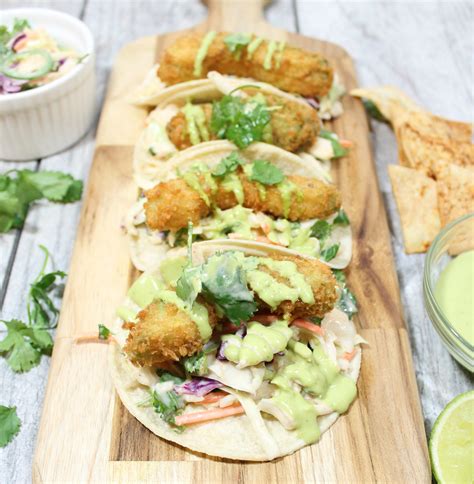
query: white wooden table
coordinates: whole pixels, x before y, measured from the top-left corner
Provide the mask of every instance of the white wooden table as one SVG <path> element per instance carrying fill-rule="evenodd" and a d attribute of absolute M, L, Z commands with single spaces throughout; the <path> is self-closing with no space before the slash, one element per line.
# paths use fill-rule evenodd
<path fill-rule="evenodd" d="M 355 59 L 360 84 L 366 86 L 389 83 L 397 85 L 421 104 L 439 115 L 472 122 L 473 108 L 473 4 L 469 2 L 446 1 L 398 2 L 321 2 L 305 0 L 277 0 L 266 11 L 267 19 L 276 26 L 341 44 Z M 374 148 L 380 185 L 389 215 L 392 239 L 407 324 L 409 328 L 417 378 L 428 436 L 436 417 L 448 401 L 458 394 L 474 387 L 474 378 L 453 360 L 443 346 L 425 313 L 422 298 L 423 255 L 404 255 L 399 220 L 395 207 L 387 172 L 387 164 L 396 162 L 397 153 L 394 136 L 387 126 L 372 122 Z M 137 37 L 185 28 L 203 20 L 207 9 L 197 0 L 40 0 L 34 1 L 2 0 L 2 8 L 25 6 L 38 6 L 58 9 L 79 17 L 87 23 L 95 37 L 97 53 L 97 120 L 113 60 L 121 46 Z M 43 257 L 37 245 L 43 244 L 52 252 L 57 269 L 68 270 L 81 204 L 61 205 L 38 203 L 30 210 L 23 229 L 0 235 L 0 319 L 26 318 L 25 301 L 28 286 L 37 273 Z M 45 356 L 38 367 L 21 376 L 11 372 L 4 360 L 0 358 L 0 405 L 16 405 L 22 422 L 21 432 L 10 445 L 0 451 L 0 483 L 22 483 L 31 481 L 31 463 L 50 361 Z M 86 181 L 94 148 L 95 125 L 84 138 L 69 150 L 48 158 L 22 163 L 0 162 L 0 173 L 15 166 L 37 170 L 62 170 Z"/>

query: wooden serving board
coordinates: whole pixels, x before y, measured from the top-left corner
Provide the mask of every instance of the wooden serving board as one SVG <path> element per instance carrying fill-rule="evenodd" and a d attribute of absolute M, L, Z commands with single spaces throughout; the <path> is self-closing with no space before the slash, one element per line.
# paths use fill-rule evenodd
<path fill-rule="evenodd" d="M 160 56 L 161 51 L 183 32 L 139 39 L 123 48 L 115 62 L 97 136 L 97 145 L 75 246 L 56 339 L 33 466 L 33 482 L 115 481 L 120 482 L 250 482 L 431 482 L 425 434 L 407 332 L 404 324 L 387 222 L 370 148 L 366 115 L 360 102 L 348 96 L 344 97 L 344 114 L 332 124 L 338 135 L 356 142 L 348 157 L 334 163 L 334 178 L 342 192 L 344 206 L 351 219 L 354 238 L 354 252 L 349 271 L 349 283 L 359 300 L 360 311 L 356 324 L 369 345 L 364 347 L 361 373 L 358 384 L 358 397 L 346 415 L 342 416 L 317 444 L 270 463 L 246 463 L 206 457 L 166 442 L 155 436 L 131 416 L 115 395 L 107 365 L 107 346 L 100 344 L 76 344 L 75 337 L 97 331 L 97 323 L 110 323 L 135 274 L 129 259 L 127 243 L 121 231 L 122 218 L 137 194 L 132 178 L 132 154 L 135 141 L 144 124 L 147 112 L 128 103 L 126 98 Z M 336 45 L 279 30 L 262 21 L 262 0 L 212 0 L 208 20 L 191 30 L 251 31 L 268 38 L 283 39 L 294 45 L 321 52 L 329 58 L 348 90 L 357 86 L 354 66 L 347 52 Z"/>

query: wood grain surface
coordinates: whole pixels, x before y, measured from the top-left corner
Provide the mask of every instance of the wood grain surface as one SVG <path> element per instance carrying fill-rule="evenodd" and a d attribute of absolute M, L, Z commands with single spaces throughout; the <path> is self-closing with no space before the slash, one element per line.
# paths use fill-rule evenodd
<path fill-rule="evenodd" d="M 63 304 L 34 461 L 33 478 L 35 482 L 113 480 L 119 481 L 144 480 L 168 482 L 203 482 L 243 481 L 248 482 L 346 482 L 405 481 L 428 482 L 430 478 L 423 424 L 407 335 L 402 319 L 398 288 L 390 246 L 390 236 L 370 150 L 366 117 L 359 102 L 345 97 L 345 114 L 333 124 L 339 134 L 357 142 L 350 156 L 336 164 L 335 179 L 343 191 L 344 202 L 353 223 L 355 249 L 349 280 L 360 302 L 361 312 L 357 322 L 369 344 L 365 351 L 359 385 L 359 397 L 349 411 L 323 437 L 319 444 L 272 463 L 254 464 L 232 463 L 192 453 L 158 439 L 131 417 L 114 395 L 106 368 L 106 347 L 102 345 L 79 345 L 74 342 L 74 337 L 97 330 L 97 322 L 110 321 L 133 276 L 125 241 L 119 230 L 123 214 L 136 194 L 131 178 L 131 155 L 133 145 L 146 111 L 123 104 L 123 97 L 144 75 L 156 56 L 176 35 L 172 34 L 137 41 L 123 49 L 116 62 L 98 131 L 97 145 Z M 197 28 L 240 30 L 242 25 L 265 36 L 288 39 L 291 43 L 323 52 L 332 62 L 348 88 L 356 86 L 354 68 L 348 54 L 338 46 L 275 30 L 258 17 L 259 10 L 232 4 L 233 11 L 225 13 L 229 3 L 212 0 L 209 19 Z"/>

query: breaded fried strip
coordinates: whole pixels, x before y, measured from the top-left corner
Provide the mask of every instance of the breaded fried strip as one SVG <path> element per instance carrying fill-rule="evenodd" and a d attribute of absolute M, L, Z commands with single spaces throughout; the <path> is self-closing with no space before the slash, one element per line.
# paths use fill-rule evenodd
<path fill-rule="evenodd" d="M 130 330 L 124 350 L 133 364 L 140 366 L 160 366 L 167 361 L 177 361 L 181 358 L 195 354 L 203 348 L 203 342 L 196 325 L 188 315 L 172 304 L 155 301 L 139 313 L 137 323 L 125 323 Z M 274 314 L 287 317 L 291 320 L 298 318 L 313 316 L 321 317 L 333 308 L 337 299 L 336 288 L 336 281 L 329 267 L 319 261 L 303 259 L 297 256 L 271 256 L 276 260 L 285 260 L 292 261 L 297 265 L 297 269 L 311 286 L 314 297 L 314 304 L 307 304 L 301 301 L 284 301 L 275 309 Z M 214 306 L 204 303 L 208 311 L 210 324 L 213 328 L 217 323 L 218 319 Z M 279 274 L 270 270 L 265 265 L 260 265 L 258 270 L 264 270 L 283 283 L 289 282 Z M 260 306 L 265 304 L 260 300 Z"/>
<path fill-rule="evenodd" d="M 194 354 L 202 348 L 203 342 L 196 325 L 188 315 L 172 304 L 154 301 L 138 314 L 138 322 L 134 324 L 129 324 L 130 330 L 124 350 L 133 363 L 140 366 L 157 366 L 166 361 L 178 361 L 180 358 Z M 206 305 L 209 317 L 209 321 L 212 327 L 217 323 L 217 317 L 212 306 Z"/>
<path fill-rule="evenodd" d="M 251 182 L 239 168 L 238 175 L 243 188 L 244 198 L 243 207 L 270 214 L 276 217 L 284 217 L 292 221 L 326 218 L 337 211 L 341 205 L 341 195 L 335 186 L 324 183 L 317 179 L 298 176 L 289 176 L 286 180 L 296 186 L 295 192 L 291 194 L 291 199 L 288 214 L 285 214 L 284 203 L 281 192 L 277 186 L 266 186 L 266 197 L 262 199 L 257 182 Z M 150 229 L 175 231 L 187 226 L 189 220 L 198 225 L 200 219 L 209 215 L 212 210 L 206 203 L 197 191 L 192 188 L 182 179 L 177 179 L 166 182 L 162 182 L 146 192 L 147 202 L 144 203 L 147 224 Z M 236 206 L 238 202 L 235 193 L 227 190 L 216 177 L 217 191 L 213 193 L 210 187 L 206 185 L 204 177 L 200 176 L 201 186 L 211 202 L 221 209 L 227 209 Z"/>
<path fill-rule="evenodd" d="M 215 70 L 221 73 L 245 77 L 249 77 L 272 84 L 280 89 L 310 97 L 320 97 L 328 93 L 333 81 L 333 71 L 326 59 L 319 54 L 290 46 L 285 46 L 279 63 L 276 52 L 272 58 L 272 66 L 268 70 L 263 67 L 270 41 L 264 40 L 250 57 L 245 46 L 239 58 L 229 50 L 224 41 L 229 33 L 219 33 L 210 45 L 203 63 L 200 78 L 205 78 L 208 72 Z M 161 80 L 169 85 L 196 79 L 194 75 L 194 66 L 195 58 L 204 37 L 204 33 L 195 33 L 179 37 L 171 46 L 166 49 L 160 63 L 158 74 Z"/>
<path fill-rule="evenodd" d="M 268 106 L 276 106 L 278 109 L 272 111 L 270 124 L 273 144 L 291 152 L 296 152 L 312 145 L 316 138 L 319 131 L 320 124 L 316 110 L 309 106 L 304 106 L 296 102 L 292 102 L 278 96 L 272 95 L 264 95 Z M 181 150 L 192 146 L 187 128 L 187 125 L 184 113 L 180 112 L 171 119 L 167 126 L 167 133 L 171 141 L 177 148 Z M 200 104 L 204 111 L 206 117 L 208 129 L 212 140 L 217 139 L 210 127 L 210 122 L 212 115 L 212 104 Z"/>
<path fill-rule="evenodd" d="M 336 287 L 336 280 L 331 270 L 326 264 L 314 259 L 310 260 L 295 256 L 287 255 L 273 255 L 271 259 L 290 261 L 296 264 L 298 272 L 302 274 L 307 282 L 311 285 L 314 298 L 314 304 L 307 304 L 299 300 L 295 302 L 287 301 L 283 301 L 276 309 L 273 313 L 283 316 L 289 316 L 291 320 L 299 318 L 305 318 L 314 316 L 318 317 L 322 317 L 328 312 L 332 310 L 337 300 Z M 276 272 L 261 264 L 259 270 L 266 272 L 283 284 L 287 283 L 286 279 Z"/>

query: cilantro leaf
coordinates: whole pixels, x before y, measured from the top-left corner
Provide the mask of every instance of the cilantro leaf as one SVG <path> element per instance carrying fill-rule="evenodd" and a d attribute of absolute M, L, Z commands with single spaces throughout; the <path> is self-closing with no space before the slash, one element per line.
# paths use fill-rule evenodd
<path fill-rule="evenodd" d="M 331 269 L 338 283 L 339 289 L 339 298 L 336 304 L 336 307 L 347 314 L 350 320 L 354 314 L 358 312 L 357 301 L 354 295 L 347 286 L 346 281 L 346 277 L 343 271 L 338 269 Z"/>
<path fill-rule="evenodd" d="M 330 235 L 332 230 L 331 224 L 324 220 L 317 220 L 313 225 L 310 230 L 310 236 L 315 237 L 322 242 L 327 239 Z"/>
<path fill-rule="evenodd" d="M 239 156 L 237 152 L 233 152 L 226 157 L 222 159 L 212 172 L 213 177 L 222 177 L 230 173 L 235 171 L 238 167 L 244 163 L 244 162 Z"/>
<path fill-rule="evenodd" d="M 349 219 L 346 213 L 343 209 L 340 209 L 337 215 L 333 221 L 334 226 L 335 225 L 348 226 L 350 223 Z"/>
<path fill-rule="evenodd" d="M 27 19 L 23 19 L 15 18 L 12 30 L 12 36 L 13 36 L 21 32 L 27 28 L 31 28 L 31 26 L 28 20 Z"/>
<path fill-rule="evenodd" d="M 99 339 L 103 340 L 107 340 L 109 337 L 111 333 L 110 329 L 106 327 L 106 326 L 102 324 L 98 324 L 98 335 Z"/>
<path fill-rule="evenodd" d="M 265 160 L 255 160 L 252 167 L 252 171 L 250 176 L 250 180 L 259 182 L 265 185 L 274 185 L 280 183 L 284 180 L 285 176 L 281 170 L 276 166 L 269 162 Z"/>
<path fill-rule="evenodd" d="M 253 142 L 262 140 L 265 133 L 265 128 L 270 122 L 270 113 L 267 107 L 263 104 L 254 100 L 246 102 L 237 96 L 225 95 L 220 100 L 213 103 L 213 107 L 211 121 L 211 131 L 220 139 L 227 139 L 233 142 L 238 148 L 243 149 L 250 145 Z"/>
<path fill-rule="evenodd" d="M 323 260 L 327 262 L 331 261 L 336 256 L 339 249 L 340 244 L 338 243 L 334 244 L 329 247 L 325 249 L 321 250 L 320 254 Z"/>
<path fill-rule="evenodd" d="M 0 352 L 6 356 L 6 360 L 13 371 L 18 372 L 28 371 L 32 368 L 38 365 L 43 354 L 50 354 L 53 346 L 53 342 L 51 337 L 45 329 L 28 326 L 24 323 L 18 320 L 13 320 L 9 321 L 2 321 L 7 328 L 7 335 L 0 343 Z"/>
<path fill-rule="evenodd" d="M 318 135 L 319 137 L 327 139 L 331 142 L 334 154 L 333 158 L 337 158 L 345 156 L 348 152 L 340 143 L 336 135 L 328 130 L 321 129 Z"/>
<path fill-rule="evenodd" d="M 257 308 L 252 292 L 248 288 L 245 272 L 238 259 L 230 252 L 225 252 L 222 254 L 215 255 L 209 258 L 202 268 L 202 273 L 201 277 L 204 296 L 211 302 L 217 305 L 231 322 L 237 325 L 248 320 L 253 315 Z"/>
<path fill-rule="evenodd" d="M 184 358 L 184 368 L 187 373 L 198 376 L 205 376 L 208 372 L 207 355 L 203 352 L 199 352 L 194 355 Z"/>
<path fill-rule="evenodd" d="M 251 42 L 252 36 L 251 34 L 239 33 L 235 33 L 229 35 L 224 38 L 224 42 L 230 52 L 237 55 L 239 59 L 243 48 Z"/>
<path fill-rule="evenodd" d="M 184 379 L 182 378 L 165 371 L 162 371 L 159 376 L 160 378 L 160 382 L 164 382 L 171 381 L 178 385 L 184 382 Z"/>
<path fill-rule="evenodd" d="M 152 405 L 155 411 L 163 420 L 169 424 L 175 425 L 175 416 L 181 412 L 184 407 L 184 403 L 181 397 L 177 393 L 173 391 L 169 391 L 165 393 L 159 393 L 153 390 L 152 395 Z"/>
<path fill-rule="evenodd" d="M 14 170 L 0 176 L 0 233 L 6 232 L 12 228 L 19 228 L 23 226 L 28 210 L 30 204 L 35 201 L 41 199 L 46 199 L 55 202 L 67 203 L 76 201 L 81 198 L 83 186 L 82 181 L 76 180 L 70 175 L 59 172 L 37 172 L 30 170 Z"/>
<path fill-rule="evenodd" d="M 18 433 L 20 429 L 21 425 L 21 421 L 18 417 L 16 411 L 16 407 L 9 407 L 0 405 L 0 448 L 4 447 L 13 440 L 13 439 Z"/>
<path fill-rule="evenodd" d="M 50 328 L 55 327 L 57 318 L 59 311 L 55 306 L 49 295 L 56 287 L 57 280 L 65 278 L 67 274 L 61 271 L 57 271 L 45 274 L 45 270 L 49 259 L 49 252 L 44 246 L 40 245 L 40 249 L 44 252 L 45 258 L 40 273 L 30 286 L 27 304 L 28 320 L 30 325 L 41 328 Z"/>
<path fill-rule="evenodd" d="M 370 117 L 371 117 L 381 122 L 388 123 L 389 121 L 385 117 L 380 111 L 374 102 L 368 99 L 363 99 L 362 101 L 365 108 Z"/>
<path fill-rule="evenodd" d="M 36 172 L 28 170 L 23 170 L 20 174 L 25 180 L 39 191 L 42 197 L 55 202 L 68 202 L 80 200 L 82 193 L 82 182 L 74 179 L 71 175 L 60 172 L 48 171 L 44 171 Z"/>

